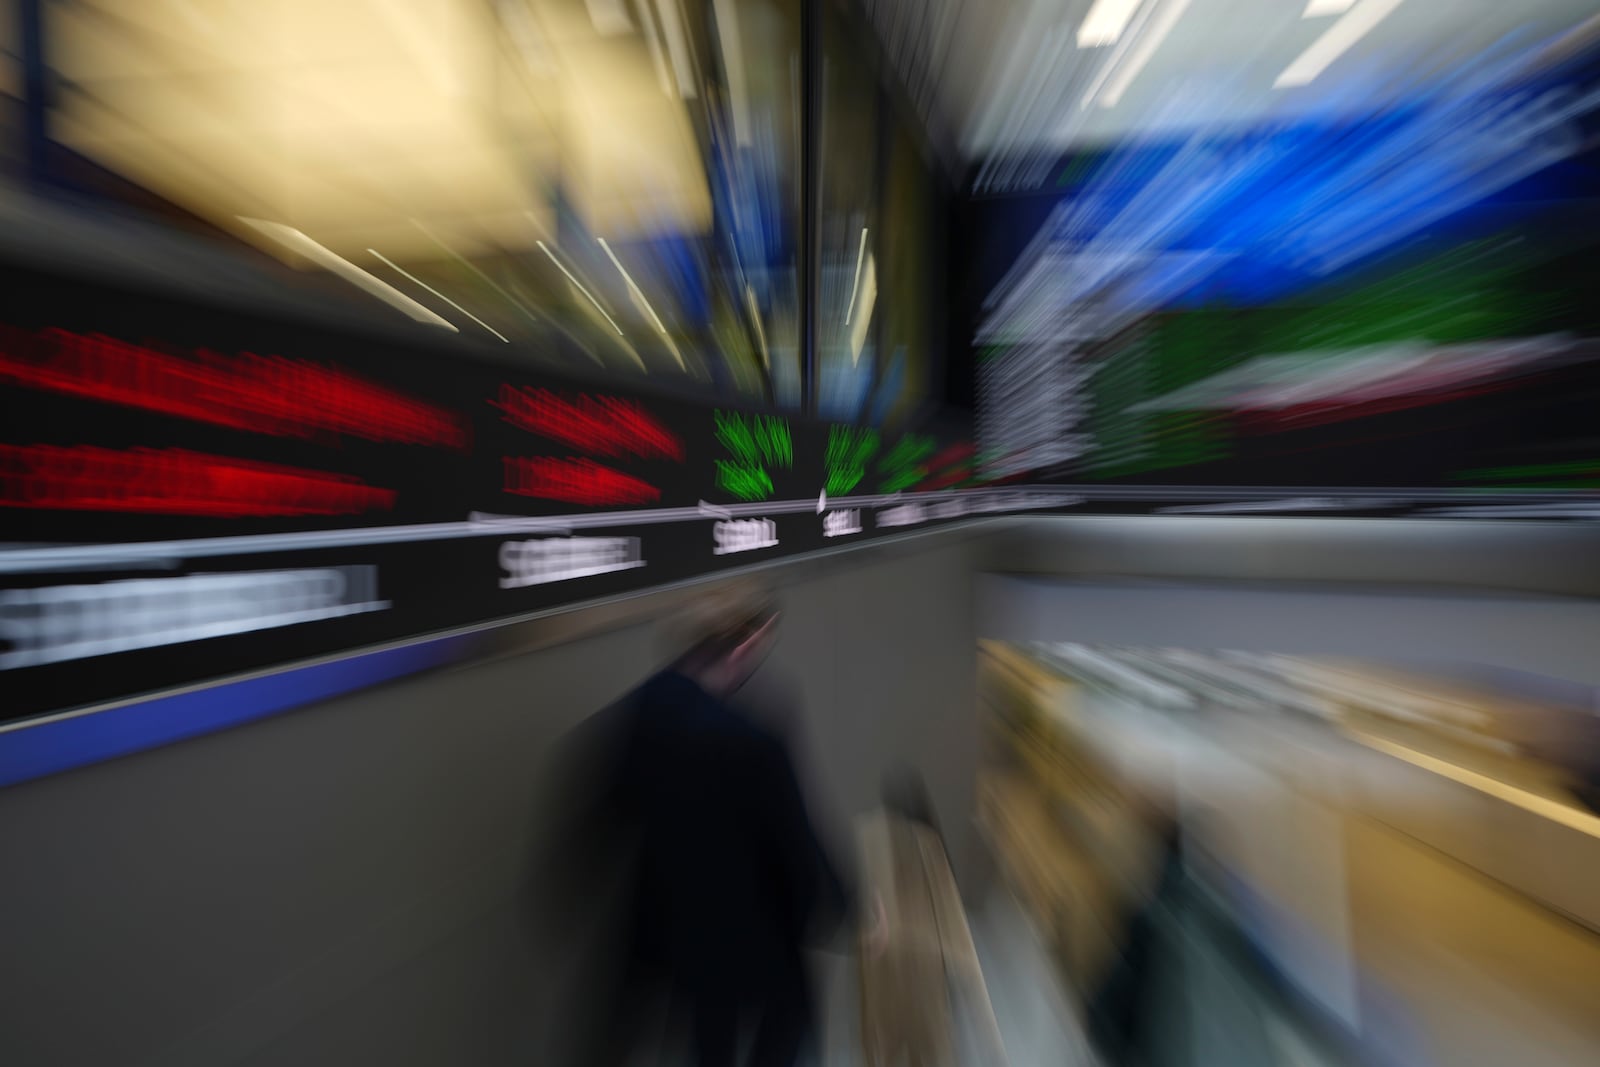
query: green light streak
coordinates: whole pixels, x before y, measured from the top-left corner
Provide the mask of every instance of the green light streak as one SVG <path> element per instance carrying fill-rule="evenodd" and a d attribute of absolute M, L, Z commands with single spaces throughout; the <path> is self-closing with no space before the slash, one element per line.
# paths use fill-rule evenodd
<path fill-rule="evenodd" d="M 1227 421 L 1203 412 L 1131 412 L 1130 407 L 1220 373 L 1256 357 L 1311 351 L 1332 352 L 1403 343 L 1450 345 L 1536 333 L 1559 312 L 1559 293 L 1538 280 L 1502 236 L 1462 245 L 1404 269 L 1368 274 L 1362 284 L 1310 294 L 1255 309 L 1221 306 L 1156 314 L 1108 353 L 1089 384 L 1090 408 L 1086 423 L 1095 443 L 1086 460 L 1090 476 L 1110 478 L 1225 459 L 1235 448 Z M 1576 476 L 1594 468 L 1579 470 L 1463 475 L 1461 480 Z"/>
<path fill-rule="evenodd" d="M 787 421 L 777 417 L 761 415 L 748 415 L 718 410 L 714 412 L 716 426 L 716 437 L 736 460 L 747 465 L 768 464 L 786 468 L 792 467 L 793 459 L 792 437 Z"/>
<path fill-rule="evenodd" d="M 880 492 L 887 493 L 899 492 L 916 484 L 928 475 L 924 462 L 935 451 L 936 441 L 930 436 L 908 435 L 900 439 L 886 457 L 880 462 L 879 471 L 883 478 L 880 484 Z"/>
<path fill-rule="evenodd" d="M 1455 473 L 1452 478 L 1459 481 L 1472 481 L 1494 484 L 1521 483 L 1518 488 L 1579 488 L 1590 487 L 1600 480 L 1600 458 L 1589 460 L 1475 469 Z M 1525 484 L 1531 479 L 1544 479 L 1543 483 L 1538 485 Z"/>
<path fill-rule="evenodd" d="M 793 448 L 791 431 L 786 420 L 774 416 L 752 415 L 715 410 L 715 436 L 731 456 L 733 460 L 716 459 L 716 484 L 741 500 L 750 501 L 765 499 L 773 493 L 773 483 L 767 467 L 791 468 L 793 464 Z"/>
<path fill-rule="evenodd" d="M 763 500 L 771 496 L 774 487 L 770 477 L 763 468 L 743 466 L 723 460 L 716 460 L 716 485 L 742 501 L 751 502 Z"/>
<path fill-rule="evenodd" d="M 879 447 L 879 439 L 876 430 L 834 426 L 830 428 L 825 463 L 826 474 L 825 489 L 829 495 L 843 496 L 858 485 L 865 476 L 868 463 Z"/>

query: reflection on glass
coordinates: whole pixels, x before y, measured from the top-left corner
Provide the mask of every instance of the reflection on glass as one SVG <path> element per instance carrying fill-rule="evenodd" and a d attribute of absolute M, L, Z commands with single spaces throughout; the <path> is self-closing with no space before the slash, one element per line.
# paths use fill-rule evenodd
<path fill-rule="evenodd" d="M 845 13 L 823 4 L 823 65 L 818 144 L 818 266 L 816 319 L 819 411 L 828 418 L 856 419 L 867 402 L 877 358 L 876 331 L 879 289 L 879 247 L 882 237 L 878 221 L 877 172 L 881 125 L 875 79 L 862 54 L 862 45 Z"/>
<path fill-rule="evenodd" d="M 610 0 L 406 0 L 248 4 L 45 0 L 44 37 L 54 87 L 48 125 L 57 147 L 166 204 L 300 271 L 295 283 L 337 301 L 382 302 L 427 328 L 509 348 L 516 357 L 608 375 L 643 376 L 791 408 L 801 406 L 801 8 L 798 0 Z M 868 188 L 876 171 L 870 151 L 843 159 L 844 170 Z M 873 75 L 855 72 L 873 100 Z"/>
<path fill-rule="evenodd" d="M 20 18 L 13 5 L 0 3 L 0 52 L 0 174 L 13 174 L 20 167 L 23 123 L 24 69 L 22 58 Z"/>
<path fill-rule="evenodd" d="M 871 406 L 872 422 L 908 417 L 920 396 L 908 386 L 930 376 L 942 302 L 938 297 L 944 264 L 940 254 L 945 234 L 936 179 L 909 125 L 900 122 L 889 143 L 884 211 L 884 287 L 898 298 L 883 301 L 883 334 L 877 369 L 879 379 Z M 899 298 L 903 294 L 916 294 L 916 299 Z"/>

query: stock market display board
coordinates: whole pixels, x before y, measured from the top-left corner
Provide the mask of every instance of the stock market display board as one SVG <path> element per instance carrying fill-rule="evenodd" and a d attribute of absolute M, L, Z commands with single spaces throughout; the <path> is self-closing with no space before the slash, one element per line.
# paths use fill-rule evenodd
<path fill-rule="evenodd" d="M 564 381 L 516 364 L 482 361 L 25 271 L 8 272 L 0 293 L 0 381 L 7 409 L 0 441 L 0 666 L 5 682 L 4 718 L 15 720 L 537 611 L 977 514 L 1038 506 L 1025 491 L 977 485 L 971 445 L 957 439 L 806 421 L 783 414 L 635 394 Z"/>

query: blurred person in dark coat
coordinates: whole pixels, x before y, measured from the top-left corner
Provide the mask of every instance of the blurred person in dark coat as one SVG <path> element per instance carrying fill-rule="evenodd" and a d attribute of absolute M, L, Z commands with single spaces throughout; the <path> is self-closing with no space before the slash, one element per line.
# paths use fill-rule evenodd
<path fill-rule="evenodd" d="M 666 668 L 598 717 L 594 734 L 603 757 L 589 765 L 595 781 L 580 835 L 586 848 L 627 865 L 623 974 L 615 1009 L 601 1008 L 613 1045 L 630 1040 L 621 1022 L 636 1011 L 640 996 L 663 987 L 688 1020 L 698 1063 L 708 1067 L 733 1065 L 740 1047 L 748 1042 L 750 1064 L 788 1067 L 813 1033 L 813 1001 L 803 951 L 822 923 L 844 916 L 846 893 L 815 832 L 789 752 L 780 735 L 729 704 L 773 645 L 779 614 L 773 602 L 756 587 L 739 586 L 706 597 L 677 618 L 679 656 Z M 607 1060 L 627 1052 L 613 1047 Z"/>

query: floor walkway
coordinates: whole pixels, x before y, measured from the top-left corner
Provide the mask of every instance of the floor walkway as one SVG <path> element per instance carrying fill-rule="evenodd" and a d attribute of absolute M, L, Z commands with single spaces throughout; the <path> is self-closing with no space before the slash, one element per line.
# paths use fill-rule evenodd
<path fill-rule="evenodd" d="M 968 902 L 969 920 L 1008 1058 L 1007 1067 L 1097 1067 L 1067 996 L 1035 930 L 1005 888 L 996 882 L 981 902 Z M 850 1067 L 862 1063 L 859 1042 L 859 1010 L 854 960 L 833 956 L 826 961 L 825 1060 L 826 1067 Z"/>

